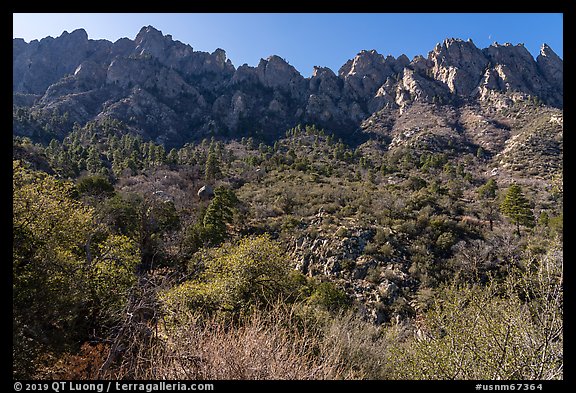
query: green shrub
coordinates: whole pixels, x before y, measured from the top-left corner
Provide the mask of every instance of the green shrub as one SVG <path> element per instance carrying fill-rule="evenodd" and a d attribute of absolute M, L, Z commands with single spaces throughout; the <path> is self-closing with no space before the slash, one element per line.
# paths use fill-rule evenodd
<path fill-rule="evenodd" d="M 83 195 L 84 194 L 94 196 L 111 196 L 114 192 L 114 188 L 108 179 L 108 178 L 102 175 L 92 175 L 90 176 L 86 176 L 79 179 L 76 184 L 76 188 L 79 194 Z"/>
<path fill-rule="evenodd" d="M 322 282 L 315 285 L 313 291 L 307 301 L 310 304 L 318 306 L 332 312 L 347 308 L 350 304 L 350 300 L 347 295 L 332 282 Z"/>
<path fill-rule="evenodd" d="M 220 310 L 236 313 L 247 309 L 252 305 L 257 303 L 264 304 L 275 301 L 280 297 L 289 295 L 288 274 L 290 270 L 287 258 L 278 243 L 270 239 L 267 234 L 253 237 L 247 237 L 234 244 L 225 244 L 218 248 L 200 251 L 191 260 L 193 267 L 201 266 L 205 268 L 195 280 L 185 282 L 163 293 L 162 298 L 169 312 L 175 313 L 183 307 L 190 309 L 202 309 L 210 312 Z"/>
<path fill-rule="evenodd" d="M 73 347 L 87 338 L 89 327 L 93 333 L 94 326 L 100 329 L 117 322 L 118 316 L 128 299 L 129 290 L 136 281 L 135 268 L 140 261 L 138 248 L 135 242 L 124 235 L 110 234 L 97 225 L 94 209 L 71 197 L 74 191 L 72 184 L 58 180 L 44 173 L 27 170 L 15 161 L 13 176 L 13 273 L 12 278 L 13 292 L 13 337 L 14 353 L 18 359 L 14 364 L 14 374 L 20 378 L 33 376 L 38 348 L 42 348 L 45 352 L 60 351 Z"/>
<path fill-rule="evenodd" d="M 525 268 L 513 270 L 502 284 L 492 280 L 485 286 L 475 285 L 449 286 L 439 289 L 433 299 L 421 289 L 419 293 L 423 318 L 416 333 L 416 339 L 402 343 L 396 342 L 390 353 L 393 378 L 404 379 L 482 379 L 525 380 L 562 379 L 563 367 L 563 317 L 562 265 L 556 246 L 552 245 L 549 252 L 542 256 L 529 255 L 525 261 Z"/>
<path fill-rule="evenodd" d="M 335 234 L 336 237 L 343 238 L 348 236 L 348 231 L 346 227 L 340 226 L 342 227 L 339 227 Z"/>

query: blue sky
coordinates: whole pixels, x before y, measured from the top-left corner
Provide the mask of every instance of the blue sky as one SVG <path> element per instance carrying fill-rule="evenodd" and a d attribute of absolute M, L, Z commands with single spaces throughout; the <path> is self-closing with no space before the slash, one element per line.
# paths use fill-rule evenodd
<path fill-rule="evenodd" d="M 348 60 L 352 58 L 362 49 L 375 49 L 384 56 L 390 54 L 396 57 L 405 53 L 410 59 L 419 54 L 425 56 L 438 43 L 449 37 L 465 39 L 471 38 L 478 47 L 485 48 L 494 42 L 515 44 L 522 43 L 536 57 L 543 42 L 547 43 L 559 56 L 563 58 L 563 15 L 559 13 L 522 13 L 518 14 L 474 13 L 394 13 L 390 14 L 378 13 L 287 13 L 267 14 L 263 13 L 171 14 L 167 13 L 101 14 L 36 14 L 13 14 L 13 37 L 24 38 L 27 42 L 48 36 L 57 37 L 65 30 L 70 32 L 78 28 L 85 28 L 90 39 L 105 39 L 113 41 L 123 37 L 134 38 L 142 26 L 151 25 L 177 40 L 190 45 L 196 50 L 212 52 L 217 48 L 223 48 L 236 68 L 245 63 L 255 67 L 260 59 L 275 54 L 284 58 L 304 76 L 310 76 L 314 65 L 329 67 L 335 72 Z"/>

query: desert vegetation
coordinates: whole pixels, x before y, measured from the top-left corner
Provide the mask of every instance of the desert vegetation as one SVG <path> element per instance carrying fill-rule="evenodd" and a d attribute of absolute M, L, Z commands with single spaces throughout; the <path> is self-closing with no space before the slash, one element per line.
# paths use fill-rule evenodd
<path fill-rule="evenodd" d="M 354 147 L 313 126 L 297 126 L 271 146 L 248 137 L 240 140 L 206 140 L 166 152 L 162 146 L 122 132 L 122 122 L 113 121 L 76 128 L 66 138 L 43 144 L 15 136 L 13 176 L 14 377 L 24 378 L 92 379 L 96 378 L 167 379 L 562 379 L 563 372 L 562 177 L 534 182 L 528 177 L 499 178 L 484 175 L 485 157 L 473 149 L 440 151 L 425 145 L 384 150 L 373 142 Z M 196 193 L 204 184 L 214 191 L 206 197 Z"/>

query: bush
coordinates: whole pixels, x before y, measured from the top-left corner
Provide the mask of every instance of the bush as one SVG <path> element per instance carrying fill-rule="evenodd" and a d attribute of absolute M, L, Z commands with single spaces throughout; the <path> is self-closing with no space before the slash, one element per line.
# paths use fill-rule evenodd
<path fill-rule="evenodd" d="M 128 369 L 123 369 L 114 378 L 127 378 L 126 374 L 133 369 L 135 374 L 128 374 L 133 379 L 158 380 L 162 379 L 203 380 L 241 380 L 296 379 L 302 380 L 341 379 L 386 379 L 385 356 L 387 349 L 387 337 L 375 326 L 362 320 L 350 312 L 328 315 L 302 304 L 287 305 L 281 302 L 273 304 L 267 311 L 256 309 L 248 315 L 241 316 L 236 322 L 230 323 L 214 315 L 207 319 L 189 315 L 184 323 L 166 326 L 162 341 L 151 341 L 148 349 L 135 359 Z"/>
<path fill-rule="evenodd" d="M 308 303 L 314 305 L 318 306 L 332 312 L 347 308 L 350 304 L 350 300 L 347 295 L 332 282 L 323 282 L 318 284 L 314 285 L 314 290 L 308 299 Z"/>
<path fill-rule="evenodd" d="M 118 319 L 118 314 L 127 301 L 129 290 L 136 281 L 135 268 L 139 261 L 139 252 L 135 242 L 125 236 L 106 233 L 97 223 L 93 209 L 72 198 L 73 187 L 70 183 L 58 181 L 54 177 L 25 169 L 18 163 L 14 161 L 13 190 L 13 326 L 14 376 L 20 378 L 33 378 L 38 347 L 45 352 L 57 352 L 71 349 L 87 338 L 89 329 L 93 335 L 96 326 L 99 334 Z"/>
<path fill-rule="evenodd" d="M 102 175 L 93 175 L 91 176 L 86 176 L 79 179 L 76 184 L 76 188 L 79 194 L 84 195 L 84 194 L 94 196 L 111 196 L 114 192 L 114 188 L 108 179 L 108 178 Z"/>
<path fill-rule="evenodd" d="M 388 243 L 383 244 L 378 250 L 379 253 L 383 256 L 387 258 L 390 258 L 394 253 L 394 246 L 387 242 Z"/>
<path fill-rule="evenodd" d="M 267 235 L 243 238 L 237 244 L 225 244 L 218 248 L 200 251 L 190 260 L 194 268 L 203 267 L 202 271 L 195 280 L 186 282 L 167 291 L 161 296 L 168 311 L 172 314 L 177 313 L 181 308 L 203 310 L 210 312 L 217 311 L 227 311 L 235 314 L 255 304 L 268 304 L 276 301 L 279 297 L 288 296 L 290 286 L 288 281 L 289 267 L 287 259 L 279 245 Z"/>
<path fill-rule="evenodd" d="M 563 379 L 562 308 L 563 302 L 561 257 L 558 253 L 558 249 L 553 246 L 543 257 L 527 256 L 524 269 L 513 270 L 502 284 L 491 280 L 485 287 L 470 284 L 445 287 L 438 291 L 434 301 L 425 300 L 424 317 L 417 330 L 418 339 L 395 345 L 390 354 L 394 359 L 392 375 L 396 379 L 483 379 L 524 380 Z"/>
<path fill-rule="evenodd" d="M 347 237 L 348 235 L 348 231 L 346 227 L 342 226 L 341 227 L 340 226 L 336 232 L 335 231 L 335 236 L 341 238 Z"/>

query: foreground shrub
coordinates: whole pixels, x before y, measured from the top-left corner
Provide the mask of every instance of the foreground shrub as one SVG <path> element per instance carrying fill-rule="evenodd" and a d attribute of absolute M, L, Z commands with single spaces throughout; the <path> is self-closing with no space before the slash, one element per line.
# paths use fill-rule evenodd
<path fill-rule="evenodd" d="M 447 287 L 440 291 L 431 308 L 425 314 L 416 332 L 416 339 L 395 345 L 391 352 L 396 361 L 390 374 L 399 379 L 494 379 L 523 380 L 562 379 L 563 371 L 563 337 L 562 306 L 563 302 L 561 252 L 552 245 L 550 251 L 539 259 L 528 255 L 524 266 L 511 272 L 504 283 L 490 282 L 487 286 L 467 285 Z"/>
<path fill-rule="evenodd" d="M 289 264 L 280 246 L 266 235 L 241 239 L 237 244 L 227 244 L 215 249 L 204 250 L 196 254 L 193 260 L 195 270 L 202 271 L 193 279 L 176 286 L 163 294 L 161 298 L 165 305 L 168 313 L 174 316 L 186 309 L 196 309 L 210 312 L 221 311 L 236 313 L 246 309 L 252 304 L 256 303 L 265 304 L 275 301 L 279 297 L 288 295 L 290 287 L 289 272 Z"/>

